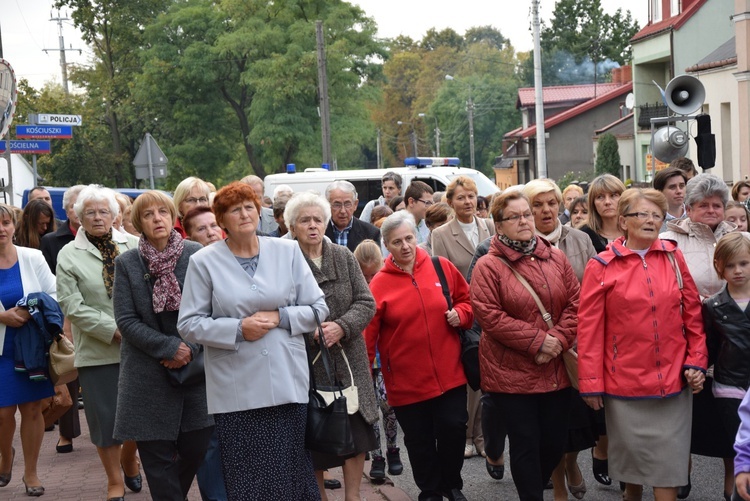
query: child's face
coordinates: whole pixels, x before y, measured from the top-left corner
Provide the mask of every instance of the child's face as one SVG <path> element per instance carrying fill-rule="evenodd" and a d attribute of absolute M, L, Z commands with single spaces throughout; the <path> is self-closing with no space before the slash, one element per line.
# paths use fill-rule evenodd
<path fill-rule="evenodd" d="M 728 260 L 724 268 L 723 278 L 728 282 L 730 287 L 737 288 L 745 286 L 750 280 L 750 253 L 744 250 Z"/>
<path fill-rule="evenodd" d="M 382 266 L 377 263 L 366 265 L 360 264 L 362 271 L 367 283 L 369 284 L 375 275 L 380 269 Z"/>
<path fill-rule="evenodd" d="M 737 225 L 739 230 L 744 232 L 748 231 L 748 227 L 747 212 L 741 208 L 736 207 L 725 210 L 725 220 L 733 223 Z"/>

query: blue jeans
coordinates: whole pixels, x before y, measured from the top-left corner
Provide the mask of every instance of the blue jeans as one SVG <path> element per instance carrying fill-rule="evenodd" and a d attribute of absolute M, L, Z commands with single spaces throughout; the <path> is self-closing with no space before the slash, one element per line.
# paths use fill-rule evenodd
<path fill-rule="evenodd" d="M 223 478 L 220 453 L 217 432 L 215 428 L 210 438 L 209 445 L 203 462 L 197 472 L 197 479 L 202 501 L 227 501 L 228 498 Z"/>

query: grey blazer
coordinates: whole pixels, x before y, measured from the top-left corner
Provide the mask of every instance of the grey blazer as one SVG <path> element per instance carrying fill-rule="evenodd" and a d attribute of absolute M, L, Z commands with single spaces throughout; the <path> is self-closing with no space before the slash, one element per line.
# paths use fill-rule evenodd
<path fill-rule="evenodd" d="M 454 264 L 466 279 L 474 256 L 475 248 L 469 240 L 455 217 L 450 222 L 434 230 L 431 237 L 432 251 L 432 255 L 444 257 Z M 475 216 L 475 220 L 478 228 L 478 244 L 495 234 L 494 226 L 490 220 L 480 218 Z"/>
<path fill-rule="evenodd" d="M 116 268 L 113 298 L 115 320 L 122 336 L 118 400 L 115 422 L 114 437 L 120 440 L 176 440 L 179 433 L 210 427 L 214 423 L 207 411 L 205 384 L 181 388 L 172 387 L 168 382 L 167 369 L 160 364 L 161 359 L 170 359 L 174 356 L 182 341 L 176 326 L 177 312 L 160 313 L 161 325 L 153 309 L 151 288 L 144 278 L 145 273 L 137 247 L 122 254 L 115 259 Z M 202 248 L 200 244 L 185 240 L 184 249 L 175 266 L 175 274 L 180 283 L 184 282 L 190 256 Z M 199 345 L 193 344 L 189 347 L 196 353 Z"/>
<path fill-rule="evenodd" d="M 258 237 L 260 244 L 259 261 L 254 277 L 250 277 L 240 265 L 224 240 L 202 249 L 191 257 L 187 272 L 177 327 L 184 340 L 204 344 L 209 413 L 213 414 L 308 402 L 309 374 L 303 333 L 312 332 L 316 327 L 311 304 L 319 314 L 321 322 L 325 320 L 329 311 L 324 297 L 296 241 L 269 237 Z M 276 310 L 283 307 L 288 315 L 291 329 L 274 328 L 256 342 L 246 342 L 238 332 L 240 320 L 262 310 Z"/>

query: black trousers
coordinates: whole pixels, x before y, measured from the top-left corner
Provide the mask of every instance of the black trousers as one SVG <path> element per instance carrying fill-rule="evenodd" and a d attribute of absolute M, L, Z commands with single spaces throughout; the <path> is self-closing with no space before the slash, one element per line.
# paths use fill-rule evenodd
<path fill-rule="evenodd" d="M 78 377 L 74 380 L 66 385 L 69 391 L 73 404 L 69 410 L 59 418 L 59 435 L 71 440 L 81 435 L 78 403 L 80 383 Z"/>
<path fill-rule="evenodd" d="M 419 500 L 441 498 L 441 493 L 453 489 L 461 489 L 463 485 L 461 474 L 468 416 L 466 385 L 462 385 L 437 397 L 424 401 L 402 406 L 394 407 L 397 419 L 404 433 L 404 439 L 415 482 L 420 490 Z"/>
<path fill-rule="evenodd" d="M 494 462 L 498 461 L 502 457 L 504 452 L 507 433 L 501 410 L 497 405 L 495 401 L 490 394 L 484 393 L 481 398 L 482 406 L 481 420 L 485 449 L 488 458 Z"/>
<path fill-rule="evenodd" d="M 144 441 L 136 441 L 144 472 L 151 492 L 152 499 L 162 501 L 184 501 L 186 498 L 197 471 L 204 459 L 213 427 L 180 433 L 176 441 L 166 440 Z"/>
<path fill-rule="evenodd" d="M 490 397 L 502 413 L 509 439 L 510 449 L 510 467 L 514 483 L 521 501 L 543 501 L 544 487 L 563 455 L 567 439 L 569 411 L 571 400 L 571 389 L 567 388 L 559 391 L 539 394 L 519 394 L 489 393 Z"/>

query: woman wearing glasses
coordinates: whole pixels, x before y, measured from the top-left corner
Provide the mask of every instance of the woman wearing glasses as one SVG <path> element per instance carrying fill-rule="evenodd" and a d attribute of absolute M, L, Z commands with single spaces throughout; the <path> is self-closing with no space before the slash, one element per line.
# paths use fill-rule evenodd
<path fill-rule="evenodd" d="M 479 259 L 472 273 L 470 289 L 472 306 L 482 331 L 479 353 L 482 390 L 488 395 L 495 407 L 501 409 L 510 443 L 511 472 L 520 499 L 541 501 L 546 483 L 563 456 L 567 438 L 569 409 L 571 400 L 571 386 L 561 355 L 572 347 L 576 334 L 579 284 L 571 264 L 563 253 L 535 233 L 535 222 L 527 197 L 517 190 L 508 190 L 493 200 L 491 210 L 497 236 L 492 238 L 489 253 Z M 540 310 L 532 294 L 517 276 L 524 278 L 540 300 L 550 317 L 548 321 Z"/>
<path fill-rule="evenodd" d="M 173 200 L 174 204 L 177 209 L 177 217 L 174 228 L 178 231 L 183 238 L 187 237 L 182 225 L 182 217 L 193 208 L 200 207 L 209 207 L 210 186 L 204 181 L 195 177 L 188 177 L 179 183 L 174 192 Z"/>
<path fill-rule="evenodd" d="M 596 410 L 606 407 L 606 423 L 609 440 L 609 472 L 612 478 L 626 482 L 625 500 L 641 499 L 643 484 L 653 486 L 655 501 L 675 500 L 678 486 L 687 484 L 690 444 L 692 395 L 703 388 L 707 363 L 707 353 L 698 292 L 682 254 L 674 242 L 659 239 L 659 231 L 668 208 L 666 199 L 661 192 L 651 189 L 632 189 L 624 192 L 618 203 L 618 222 L 625 235 L 611 243 L 608 250 L 589 261 L 583 278 L 579 315 L 578 340 L 580 393 L 586 403 Z"/>
<path fill-rule="evenodd" d="M 56 277 L 58 301 L 67 319 L 71 321 L 75 346 L 75 365 L 78 369 L 80 384 L 86 399 L 85 411 L 92 442 L 96 447 L 107 476 L 107 499 L 122 501 L 126 484 L 134 493 L 141 490 L 141 477 L 135 453 L 136 442 L 122 442 L 113 438 L 119 375 L 121 334 L 115 322 L 112 297 L 114 282 L 115 258 L 127 250 L 138 247 L 137 237 L 113 230 L 113 223 L 120 209 L 112 190 L 91 184 L 81 191 L 73 208 L 82 224 L 74 239 L 59 252 Z"/>

